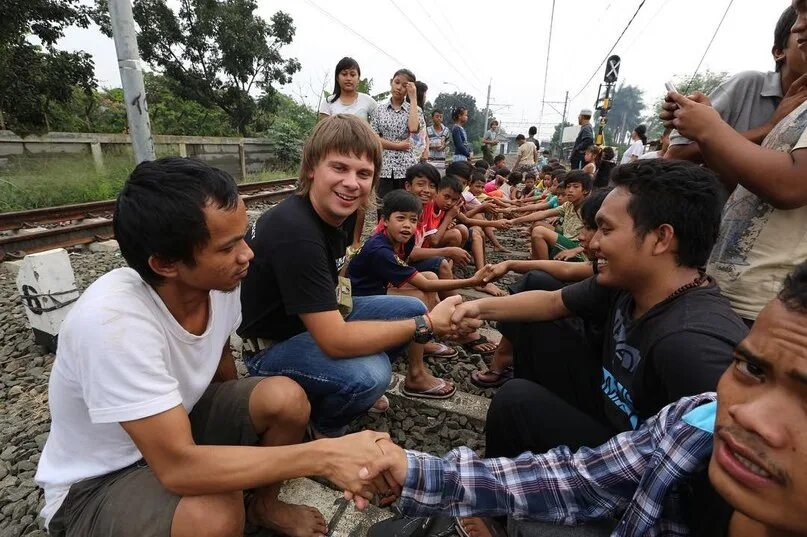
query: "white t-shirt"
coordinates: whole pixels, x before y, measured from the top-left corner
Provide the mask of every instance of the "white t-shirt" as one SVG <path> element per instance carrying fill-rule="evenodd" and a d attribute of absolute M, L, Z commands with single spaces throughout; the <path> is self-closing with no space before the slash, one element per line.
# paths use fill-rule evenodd
<path fill-rule="evenodd" d="M 341 114 L 349 114 L 357 116 L 366 121 L 369 121 L 370 114 L 377 108 L 377 103 L 373 98 L 366 94 L 362 93 L 357 93 L 357 97 L 352 103 L 347 105 L 342 102 L 341 98 L 332 103 L 330 102 L 331 96 L 322 100 L 319 110 L 320 113 L 328 115 Z"/>
<path fill-rule="evenodd" d="M 632 142 L 628 149 L 626 151 L 622 158 L 620 163 L 623 164 L 629 163 L 631 160 L 631 156 L 641 157 L 644 151 L 644 145 L 640 139 Z"/>
<path fill-rule="evenodd" d="M 239 292 L 210 292 L 210 309 L 207 328 L 201 336 L 194 335 L 182 328 L 153 289 L 131 268 L 120 268 L 103 275 L 84 292 L 64 321 L 60 329 L 58 350 L 49 383 L 49 407 L 52 421 L 50 432 L 40 460 L 35 480 L 45 491 L 45 505 L 41 513 L 47 524 L 59 508 L 73 483 L 122 469 L 141 459 L 142 455 L 119 423 L 155 415 L 180 405 L 190 412 L 209 385 L 219 364 L 224 344 L 241 321 Z"/>

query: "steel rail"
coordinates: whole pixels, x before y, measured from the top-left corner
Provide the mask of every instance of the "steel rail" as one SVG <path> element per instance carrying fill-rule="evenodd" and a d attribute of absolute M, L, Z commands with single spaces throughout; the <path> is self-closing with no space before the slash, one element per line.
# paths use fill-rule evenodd
<path fill-rule="evenodd" d="M 113 238 L 112 221 L 111 217 L 98 217 L 86 221 L 34 231 L 23 229 L 17 233 L 0 236 L 0 261 L 10 258 L 20 258 L 27 254 L 39 252 L 55 248 L 87 244 L 100 240 L 107 240 Z M 273 202 L 280 201 L 295 192 L 296 188 L 288 186 L 296 184 L 296 179 L 239 185 L 239 189 L 246 204 Z M 38 209 L 40 219 L 28 221 L 38 224 L 43 223 L 48 219 L 57 222 L 85 217 L 93 214 L 104 213 L 110 214 L 114 209 L 114 200 L 102 202 L 95 202 L 73 206 Z M 91 206 L 94 210 L 90 213 L 80 211 L 78 206 Z M 275 188 L 283 185 L 287 188 Z M 30 214 L 35 211 L 25 211 Z"/>

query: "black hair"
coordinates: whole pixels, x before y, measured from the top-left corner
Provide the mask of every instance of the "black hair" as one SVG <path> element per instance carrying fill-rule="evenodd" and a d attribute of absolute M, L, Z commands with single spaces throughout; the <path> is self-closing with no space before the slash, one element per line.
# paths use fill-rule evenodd
<path fill-rule="evenodd" d="M 564 165 L 559 162 L 555 162 L 550 164 L 553 168 L 555 170 L 560 170 L 567 171 Z"/>
<path fill-rule="evenodd" d="M 641 140 L 643 145 L 647 145 L 646 126 L 642 124 L 640 124 L 634 128 L 634 132 L 639 136 Z"/>
<path fill-rule="evenodd" d="M 425 105 L 425 96 L 427 89 L 428 91 L 428 86 L 424 82 L 420 81 L 415 81 L 417 106 L 423 109 Z M 407 102 L 409 99 L 407 95 Z"/>
<path fill-rule="evenodd" d="M 494 160 L 494 164 L 502 161 L 506 160 L 506 158 L 504 154 L 499 154 L 492 160 Z"/>
<path fill-rule="evenodd" d="M 478 181 L 487 182 L 486 179 L 486 175 L 484 171 L 480 170 L 475 170 L 472 174 L 470 179 L 468 183 L 471 184 Z"/>
<path fill-rule="evenodd" d="M 456 122 L 462 114 L 463 112 L 467 111 L 467 108 L 462 106 L 458 106 L 460 107 L 455 108 L 452 113 L 452 119 L 455 123 Z"/>
<path fill-rule="evenodd" d="M 390 216 L 395 212 L 411 212 L 420 215 L 422 211 L 422 202 L 412 193 L 402 189 L 396 189 L 386 194 L 383 198 L 382 203 L 381 214 L 385 220 L 389 220 Z"/>
<path fill-rule="evenodd" d="M 447 174 L 441 180 L 439 184 L 438 191 L 449 189 L 453 191 L 458 194 L 462 194 L 462 185 L 459 178 L 453 175 Z"/>
<path fill-rule="evenodd" d="M 596 215 L 600 208 L 606 196 L 611 192 L 612 188 L 607 187 L 593 190 L 584 200 L 580 207 L 579 211 L 580 217 L 585 227 L 592 230 L 599 229 L 596 220 Z"/>
<path fill-rule="evenodd" d="M 428 163 L 418 163 L 411 166 L 406 170 L 405 177 L 405 183 L 412 183 L 416 177 L 423 177 L 427 179 L 437 188 L 440 183 L 440 174 L 436 167 Z"/>
<path fill-rule="evenodd" d="M 410 79 L 408 80 L 411 82 L 416 82 L 417 79 L 414 73 L 410 70 L 405 68 L 400 68 L 402 69 L 399 69 L 392 75 L 393 80 L 396 76 L 401 75 L 405 76 Z"/>
<path fill-rule="evenodd" d="M 592 182 L 593 180 L 591 175 L 581 170 L 572 170 L 566 174 L 563 183 L 564 187 L 574 183 L 578 183 L 581 185 L 583 192 L 590 192 L 592 188 Z"/>
<path fill-rule="evenodd" d="M 534 137 L 537 133 L 537 128 L 534 126 L 530 126 L 528 130 L 528 134 L 530 137 Z"/>
<path fill-rule="evenodd" d="M 498 120 L 494 118 L 489 121 L 488 127 L 489 129 L 492 128 L 493 124 L 499 125 L 499 121 Z"/>
<path fill-rule="evenodd" d="M 511 171 L 507 176 L 507 181 L 508 185 L 513 186 L 517 185 L 517 184 L 521 183 L 523 176 L 521 172 L 517 171 Z"/>
<path fill-rule="evenodd" d="M 341 71 L 353 68 L 358 72 L 359 78 L 361 77 L 361 71 L 358 63 L 355 59 L 348 57 L 343 57 L 337 64 L 335 68 L 334 83 L 334 88 L 333 95 L 328 99 L 330 103 L 334 103 L 341 95 L 341 88 L 339 84 L 338 76 Z"/>
<path fill-rule="evenodd" d="M 511 173 L 510 169 L 506 167 L 499 168 L 496 172 L 497 175 L 501 175 L 506 177 Z"/>
<path fill-rule="evenodd" d="M 609 146 L 605 146 L 603 149 L 602 153 L 602 157 L 604 161 L 612 161 L 615 157 L 615 151 L 613 147 Z"/>
<path fill-rule="evenodd" d="M 553 178 L 558 177 L 564 176 L 568 173 L 566 169 L 564 168 L 557 168 L 559 169 L 554 169 L 550 174 Z"/>
<path fill-rule="evenodd" d="M 480 169 L 487 170 L 490 168 L 490 164 L 486 161 L 482 159 L 478 159 L 480 160 L 475 161 L 474 166 L 475 168 Z"/>
<path fill-rule="evenodd" d="M 522 134 L 518 134 L 515 139 L 517 141 L 525 140 L 527 138 Z"/>
<path fill-rule="evenodd" d="M 523 177 L 525 181 L 529 179 L 536 180 L 537 180 L 537 176 L 535 172 L 531 170 L 525 173 Z"/>
<path fill-rule="evenodd" d="M 792 27 L 795 23 L 798 15 L 792 6 L 788 6 L 782 13 L 775 27 L 774 34 L 774 43 L 772 49 L 776 49 L 784 51 L 787 47 Z M 785 57 L 776 61 L 776 72 L 780 72 L 785 62 Z"/>
<path fill-rule="evenodd" d="M 611 176 L 611 182 L 617 187 L 624 187 L 632 194 L 628 206 L 628 212 L 634 221 L 635 233 L 640 238 L 663 224 L 671 225 L 678 241 L 678 263 L 683 266 L 697 268 L 704 266 L 717 239 L 721 217 L 721 188 L 715 172 L 686 161 L 652 159 L 637 161 L 616 167 Z"/>
<path fill-rule="evenodd" d="M 435 117 L 433 116 L 438 113 L 443 114 L 443 112 L 442 110 L 438 108 L 434 108 L 431 112 L 431 117 Z"/>
<path fill-rule="evenodd" d="M 466 161 L 455 161 L 448 165 L 446 169 L 445 173 L 459 177 L 463 179 L 469 179 L 473 171 L 473 166 L 470 162 Z"/>
<path fill-rule="evenodd" d="M 550 173 L 552 172 L 554 168 L 552 166 L 548 165 L 544 165 L 543 167 L 542 165 L 541 172 L 544 173 Z"/>
<path fill-rule="evenodd" d="M 239 194 L 236 183 L 227 172 L 213 167 L 201 161 L 177 157 L 166 157 L 153 161 L 145 161 L 136 166 L 127 179 L 119 193 L 113 218 L 113 229 L 122 254 L 128 265 L 133 269 L 149 284 L 156 287 L 163 282 L 163 278 L 153 271 L 149 265 L 149 257 L 156 256 L 170 262 L 179 261 L 191 266 L 195 264 L 194 253 L 205 246 L 210 238 L 205 216 L 204 208 L 210 204 L 218 209 L 233 210 L 238 206 Z"/>
<path fill-rule="evenodd" d="M 778 298 L 785 306 L 789 310 L 800 313 L 807 313 L 807 261 L 804 261 L 797 265 L 791 273 L 786 276 L 782 288 L 778 294 Z"/>
<path fill-rule="evenodd" d="M 596 188 L 604 187 L 608 185 L 611 174 L 617 165 L 616 163 L 609 159 L 610 160 L 602 160 L 597 170 L 593 185 Z M 605 154 L 605 150 L 610 149 L 606 147 L 602 154 Z M 611 148 L 611 154 L 614 155 L 613 151 Z"/>

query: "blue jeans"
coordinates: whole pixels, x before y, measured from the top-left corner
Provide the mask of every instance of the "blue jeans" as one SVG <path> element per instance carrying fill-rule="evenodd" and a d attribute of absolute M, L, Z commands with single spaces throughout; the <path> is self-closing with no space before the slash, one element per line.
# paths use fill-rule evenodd
<path fill-rule="evenodd" d="M 270 376 L 281 375 L 291 378 L 303 387 L 312 406 L 311 420 L 317 431 L 329 436 L 339 436 L 345 433 L 351 420 L 368 410 L 385 391 L 392 379 L 391 359 L 396 357 L 407 347 L 408 342 L 397 347 L 365 356 L 349 358 L 331 358 L 321 350 L 309 332 L 304 332 L 253 355 L 245 355 L 244 360 L 250 375 L 259 376 Z M 426 305 L 412 296 L 375 296 L 353 297 L 353 310 L 346 321 L 375 320 L 395 320 L 411 318 L 427 313 Z"/>
<path fill-rule="evenodd" d="M 464 155 L 458 154 L 454 154 L 452 158 L 453 160 L 453 162 L 462 161 L 467 161 L 468 159 L 468 157 Z"/>

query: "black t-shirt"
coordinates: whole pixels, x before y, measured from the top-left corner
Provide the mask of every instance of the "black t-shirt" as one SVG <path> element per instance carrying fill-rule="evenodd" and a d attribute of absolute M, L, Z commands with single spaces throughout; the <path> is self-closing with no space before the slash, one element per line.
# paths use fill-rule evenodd
<path fill-rule="evenodd" d="M 316 213 L 308 197 L 294 195 L 264 213 L 247 231 L 246 241 L 255 254 L 246 277 L 241 284 L 242 323 L 238 330 L 240 337 L 259 337 L 274 340 L 285 340 L 305 331 L 305 327 L 298 314 L 337 310 L 336 291 L 339 271 L 344 263 L 346 247 L 350 244 L 356 219 L 354 213 L 338 229 L 328 225 Z"/>
<path fill-rule="evenodd" d="M 719 378 L 730 363 L 733 349 L 745 336 L 748 330 L 714 283 L 690 290 L 656 305 L 638 319 L 633 319 L 634 301 L 629 293 L 599 285 L 595 276 L 581 282 L 567 286 L 561 291 L 564 304 L 573 314 L 604 326 L 602 354 L 603 376 L 602 388 L 606 418 L 616 429 L 622 431 L 634 429 L 642 422 L 668 404 L 686 396 L 715 390 Z"/>
<path fill-rule="evenodd" d="M 351 261 L 347 271 L 351 281 L 352 291 L 353 296 L 386 295 L 388 286 L 400 287 L 411 280 L 418 272 L 415 268 L 408 265 L 406 261 L 415 245 L 414 236 L 403 246 L 403 251 L 396 253 L 386 233 L 382 231 L 375 234 L 368 239 Z"/>

